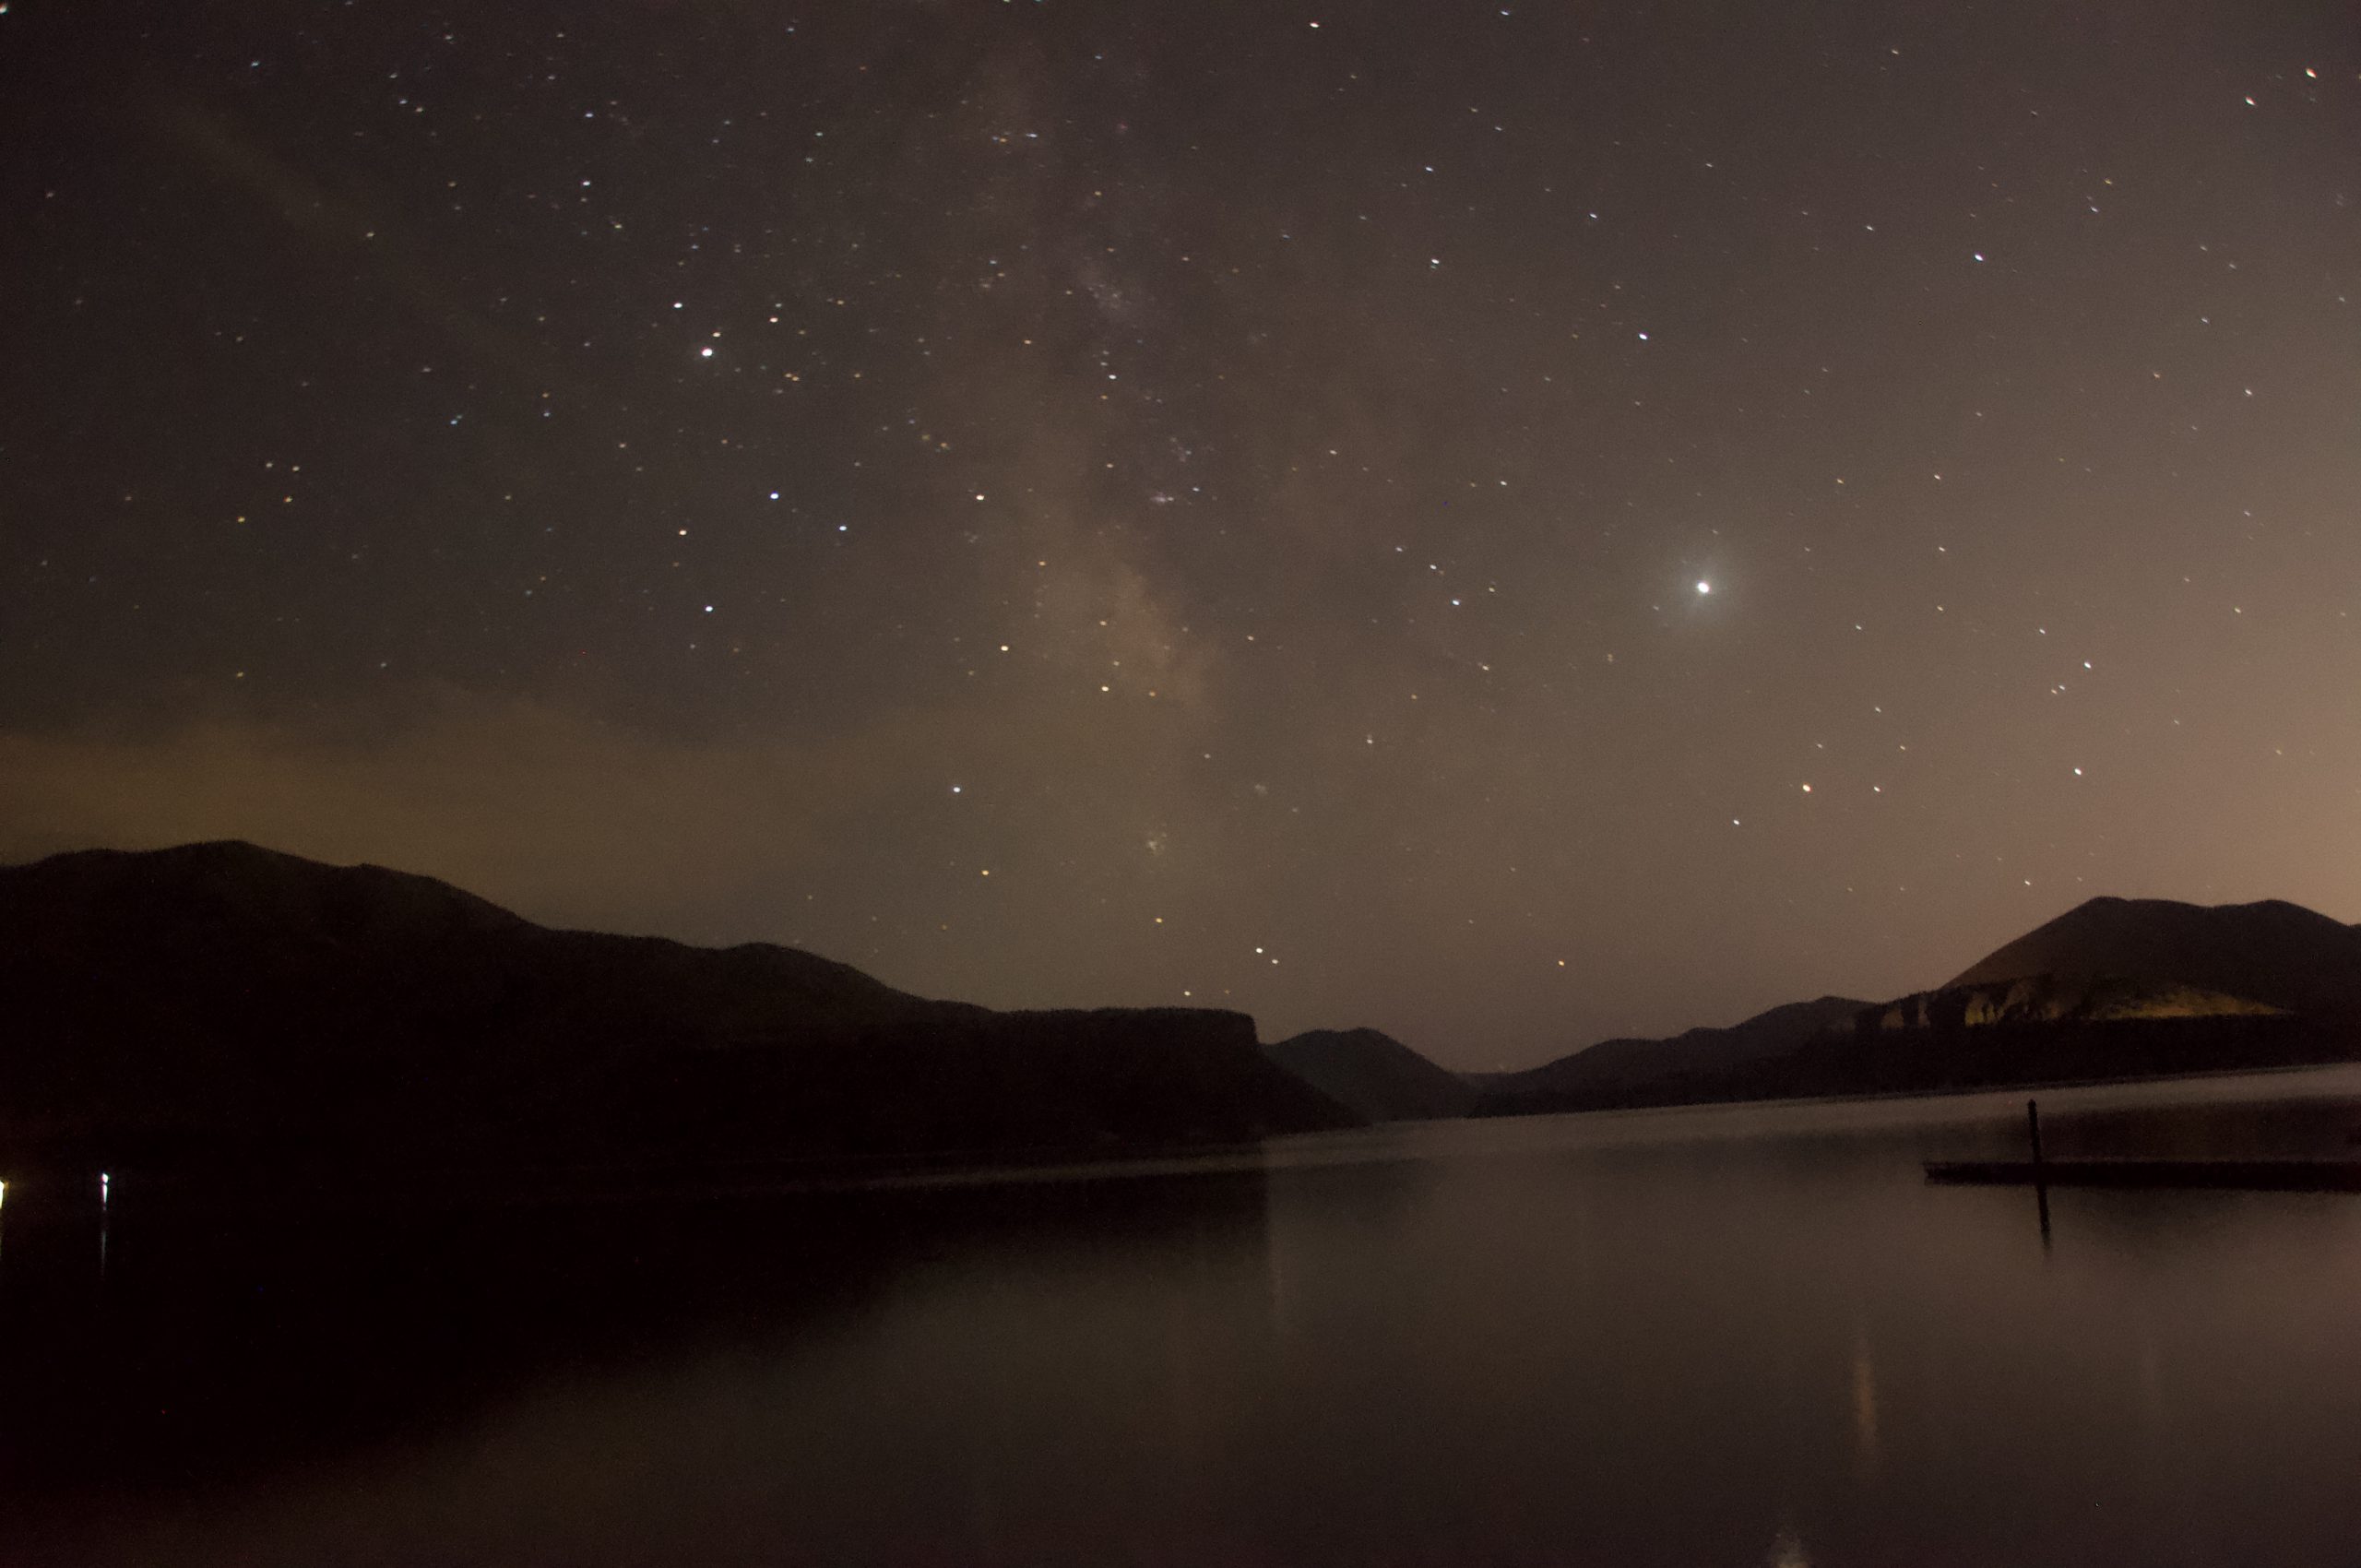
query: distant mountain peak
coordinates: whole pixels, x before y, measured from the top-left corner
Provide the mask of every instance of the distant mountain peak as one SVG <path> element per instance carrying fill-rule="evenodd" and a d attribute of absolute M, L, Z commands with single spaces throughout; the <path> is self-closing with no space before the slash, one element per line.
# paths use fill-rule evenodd
<path fill-rule="evenodd" d="M 2211 913 L 2244 911 L 2270 911 L 2284 914 L 2292 913 L 2311 921 L 2335 922 L 2303 905 L 2289 900 L 2275 898 L 2207 905 L 2183 900 L 2151 897 L 2129 897 L 2114 895 L 2095 895 L 2075 906 L 2056 920 L 2097 914 L 2141 916 L 2179 910 L 2191 910 Z"/>
<path fill-rule="evenodd" d="M 2156 986 L 2182 986 L 2314 1016 L 2361 1011 L 2361 931 L 2285 899 L 2206 906 L 2174 900 L 2098 897 L 2087 901 L 1995 950 L 1939 989 L 1945 992 L 2035 977 L 2106 977 Z"/>
<path fill-rule="evenodd" d="M 1453 1118 L 1466 1113 L 1475 1096 L 1465 1081 L 1381 1030 L 1362 1028 L 1308 1031 L 1263 1048 L 1272 1060 L 1335 1101 L 1375 1122 Z"/>
<path fill-rule="evenodd" d="M 1811 1094 L 1911 1091 L 1995 1083 L 2133 1075 L 2323 1061 L 2352 1052 L 2351 1021 L 2361 1017 L 2361 930 L 2281 899 L 2208 907 L 2172 900 L 2095 896 L 2005 944 L 1943 986 L 1877 1004 L 1832 996 L 1772 1008 L 1726 1028 L 1694 1028 L 1668 1039 L 1608 1039 L 1524 1073 L 1484 1075 L 1478 1115 Z"/>

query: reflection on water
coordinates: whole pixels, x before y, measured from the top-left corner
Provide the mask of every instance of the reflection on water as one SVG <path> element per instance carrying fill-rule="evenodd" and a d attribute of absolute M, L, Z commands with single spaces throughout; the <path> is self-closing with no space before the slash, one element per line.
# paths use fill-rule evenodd
<path fill-rule="evenodd" d="M 1875 1365 L 1865 1336 L 1856 1337 L 1852 1368 L 1854 1429 L 1854 1473 L 1857 1479 L 1868 1479 L 1875 1473 L 1878 1453 L 1878 1400 Z"/>
<path fill-rule="evenodd" d="M 1481 1122 L 1287 1140 L 1250 1157 L 815 1191 L 565 1204 L 483 1201 L 399 1210 L 231 1204 L 219 1194 L 151 1193 L 120 1171 L 109 1198 L 10 1185 L 0 1231 L 0 1518 L 14 1561 L 226 1562 L 1443 1563 L 2352 1562 L 2361 1543 L 2361 1199 L 2337 1194 L 2058 1191 L 2047 1252 L 2026 1191 L 1926 1186 L 1919 1160 L 2013 1155 L 2025 1132 L 2022 1099 L 1978 1098 Z M 2343 1153 L 2361 1121 L 2361 1071 L 2043 1094 L 2050 1153 Z"/>

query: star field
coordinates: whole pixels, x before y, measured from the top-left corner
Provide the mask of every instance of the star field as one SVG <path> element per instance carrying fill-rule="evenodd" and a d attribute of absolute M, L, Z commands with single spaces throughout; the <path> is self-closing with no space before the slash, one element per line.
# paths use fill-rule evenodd
<path fill-rule="evenodd" d="M 1197 1003 L 1252 1011 L 1269 1039 L 1307 1027 L 1381 1027 L 1454 1066 L 1521 1065 L 1611 1032 L 1668 1032 L 1809 995 L 1910 991 L 2093 894 L 2296 900 L 2361 918 L 2361 47 L 2342 7 L 1771 6 L 661 3 L 424 9 L 408 0 L 283 5 L 253 16 L 17 0 L 0 11 L 0 271 L 10 298 L 0 422 L 0 855 L 228 836 L 440 874 L 545 921 L 810 946 L 908 989 L 1005 1005 Z"/>

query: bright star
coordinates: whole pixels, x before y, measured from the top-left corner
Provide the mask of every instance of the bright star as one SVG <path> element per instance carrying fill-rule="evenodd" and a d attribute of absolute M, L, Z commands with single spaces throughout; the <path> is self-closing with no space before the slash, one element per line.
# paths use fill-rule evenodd
<path fill-rule="evenodd" d="M 1708 594 L 1712 591 L 1710 582 L 1703 580 L 1699 580 L 1695 586 L 1695 589 L 1698 594 L 1704 595 Z"/>

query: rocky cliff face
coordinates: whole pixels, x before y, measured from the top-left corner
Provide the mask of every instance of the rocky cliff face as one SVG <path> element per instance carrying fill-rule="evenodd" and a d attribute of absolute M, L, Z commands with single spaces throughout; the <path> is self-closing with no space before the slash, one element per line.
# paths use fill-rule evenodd
<path fill-rule="evenodd" d="M 1857 1032 L 1874 1033 L 1984 1028 L 2003 1025 L 2122 1020 L 2278 1016 L 2290 1010 L 2194 986 L 2101 976 L 2060 976 L 2046 974 L 1917 993 L 1864 1010 L 1853 1019 Z"/>

